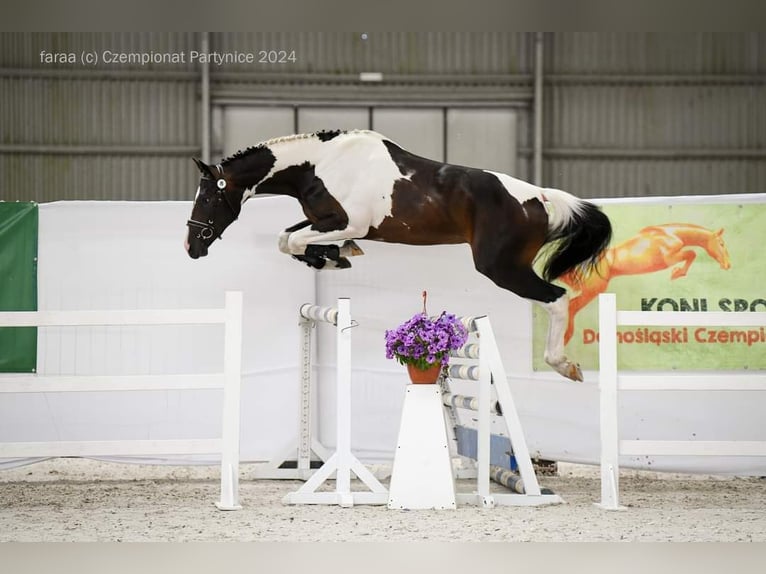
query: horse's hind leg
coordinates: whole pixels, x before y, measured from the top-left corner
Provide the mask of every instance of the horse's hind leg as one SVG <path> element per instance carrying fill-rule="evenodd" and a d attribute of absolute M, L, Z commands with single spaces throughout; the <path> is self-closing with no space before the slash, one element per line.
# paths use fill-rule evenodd
<path fill-rule="evenodd" d="M 564 353 L 564 336 L 568 323 L 568 298 L 566 290 L 556 285 L 546 282 L 537 275 L 531 267 L 516 265 L 507 265 L 503 260 L 487 265 L 482 265 L 477 262 L 477 270 L 492 280 L 499 286 L 512 292 L 522 297 L 536 302 L 548 312 L 549 322 L 544 359 L 550 366 L 563 376 L 576 381 L 582 381 L 583 377 L 579 365 L 569 360 Z"/>

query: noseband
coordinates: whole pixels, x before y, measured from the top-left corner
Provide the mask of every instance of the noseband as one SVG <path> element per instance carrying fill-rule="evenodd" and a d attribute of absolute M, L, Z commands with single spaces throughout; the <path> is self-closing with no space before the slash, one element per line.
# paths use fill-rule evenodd
<path fill-rule="evenodd" d="M 189 219 L 186 224 L 190 228 L 196 228 L 200 230 L 196 238 L 206 240 L 214 236 L 216 239 L 222 239 L 222 231 L 216 232 L 213 220 L 208 220 L 207 224 L 193 219 Z M 233 221 L 238 220 L 238 213 L 231 204 L 229 199 L 225 193 L 226 185 L 225 179 L 221 178 L 216 181 L 218 190 L 215 195 L 222 197 L 234 217 Z M 205 179 L 212 179 L 210 178 L 202 178 Z"/>

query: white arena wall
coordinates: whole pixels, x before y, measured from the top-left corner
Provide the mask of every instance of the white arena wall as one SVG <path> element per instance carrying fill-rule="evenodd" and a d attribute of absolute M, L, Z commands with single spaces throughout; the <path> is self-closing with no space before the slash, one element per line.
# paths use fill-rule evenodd
<path fill-rule="evenodd" d="M 392 461 L 407 376 L 404 369 L 384 356 L 384 329 L 393 328 L 421 308 L 421 291 L 428 290 L 428 311 L 489 316 L 508 372 L 531 454 L 545 459 L 599 464 L 599 399 L 596 373 L 586 373 L 585 383 L 572 383 L 554 374 L 532 373 L 532 316 L 530 304 L 499 288 L 474 270 L 468 246 L 416 247 L 360 242 L 367 255 L 353 259 L 350 271 L 316 272 L 280 253 L 276 247 L 278 232 L 303 218 L 299 206 L 291 199 L 266 197 L 248 201 L 239 220 L 213 246 L 208 257 L 193 262 L 182 249 L 191 202 L 58 202 L 40 205 L 38 294 L 39 310 L 221 307 L 226 289 L 244 291 L 244 327 L 241 453 L 243 461 L 269 460 L 286 436 L 298 433 L 298 307 L 307 301 L 330 307 L 337 297 L 350 297 L 352 316 L 359 324 L 353 331 L 353 380 L 352 449 L 365 462 Z M 220 433 L 220 391 L 156 391 L 151 392 L 0 394 L 0 441 L 89 440 L 217 437 Z M 161 374 L 179 372 L 208 372 L 221 369 L 223 331 L 218 327 L 159 327 L 39 328 L 38 372 L 48 374 Z M 745 393 L 720 393 L 693 397 L 681 392 L 641 392 L 621 399 L 626 414 L 620 430 L 625 437 L 635 436 L 649 418 L 658 437 L 695 435 L 701 440 L 765 440 L 766 431 L 762 421 L 763 401 Z M 334 337 L 329 326 L 318 328 L 318 430 L 321 443 L 334 446 Z M 763 476 L 766 462 L 757 458 L 654 457 L 648 469 Z M 186 457 L 147 461 L 156 463 L 215 462 L 214 458 Z"/>

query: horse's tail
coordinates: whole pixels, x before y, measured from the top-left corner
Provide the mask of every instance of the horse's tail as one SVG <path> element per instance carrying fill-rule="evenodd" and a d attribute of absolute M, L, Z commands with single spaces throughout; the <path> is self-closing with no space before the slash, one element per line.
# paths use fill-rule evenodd
<path fill-rule="evenodd" d="M 611 241 L 612 231 L 610 222 L 606 215 L 594 204 L 580 199 L 560 190 L 552 189 L 545 189 L 544 194 L 551 207 L 549 211 L 549 231 L 545 243 L 552 243 L 547 260 L 543 268 L 543 277 L 548 281 L 552 281 L 570 271 L 579 276 L 590 269 L 594 268 Z"/>

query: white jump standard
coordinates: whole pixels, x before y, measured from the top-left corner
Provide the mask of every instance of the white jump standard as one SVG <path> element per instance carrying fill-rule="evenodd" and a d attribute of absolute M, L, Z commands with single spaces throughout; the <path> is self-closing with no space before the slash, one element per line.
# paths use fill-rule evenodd
<path fill-rule="evenodd" d="M 351 431 L 351 332 L 353 326 L 350 313 L 350 302 L 348 298 L 340 298 L 337 302 L 337 308 L 325 308 L 312 305 L 303 305 L 299 313 L 304 319 L 329 323 L 336 326 L 336 363 L 337 401 L 336 450 L 316 472 L 297 491 L 290 493 L 283 498 L 285 504 L 323 504 L 349 507 L 359 504 L 370 504 L 385 505 L 388 500 L 388 491 L 362 463 L 352 454 L 350 441 Z M 351 475 L 352 471 L 370 490 L 368 491 L 351 491 Z M 317 489 L 335 473 L 335 490 L 318 492 Z M 307 459 L 304 447 L 304 461 Z"/>

